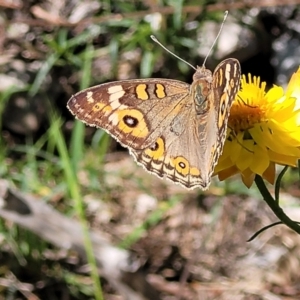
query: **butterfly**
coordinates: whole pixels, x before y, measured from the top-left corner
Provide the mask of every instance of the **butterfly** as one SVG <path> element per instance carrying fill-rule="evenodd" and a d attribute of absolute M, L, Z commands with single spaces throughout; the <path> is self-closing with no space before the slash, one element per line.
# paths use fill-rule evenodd
<path fill-rule="evenodd" d="M 213 73 L 203 65 L 196 68 L 192 84 L 170 79 L 152 78 L 117 81 L 101 84 L 81 91 L 71 97 L 67 105 L 72 114 L 88 125 L 99 127 L 105 130 L 123 146 L 128 148 L 138 164 L 142 165 L 146 170 L 162 178 L 166 178 L 188 189 L 198 188 L 205 189 L 209 187 L 215 166 L 222 152 L 226 136 L 227 125 L 231 106 L 239 89 L 241 70 L 238 60 L 231 58 L 222 61 L 215 69 Z"/>

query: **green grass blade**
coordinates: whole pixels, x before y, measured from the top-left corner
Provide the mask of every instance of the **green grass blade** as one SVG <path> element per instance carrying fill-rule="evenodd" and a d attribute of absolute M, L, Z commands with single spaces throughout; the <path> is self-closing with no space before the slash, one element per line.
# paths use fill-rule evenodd
<path fill-rule="evenodd" d="M 77 181 L 76 174 L 72 166 L 70 158 L 65 141 L 65 140 L 61 131 L 61 120 L 53 114 L 50 116 L 51 122 L 50 135 L 53 140 L 55 140 L 63 168 L 64 176 L 66 182 L 69 190 L 70 195 L 74 202 L 75 209 L 78 214 L 83 230 L 84 244 L 86 252 L 88 262 L 91 268 L 91 275 L 94 285 L 95 299 L 99 300 L 103 300 L 103 298 L 99 275 L 94 254 L 91 240 L 88 229 L 88 224 L 85 218 L 83 203 L 83 199 L 81 193 L 79 185 Z"/>
<path fill-rule="evenodd" d="M 74 127 L 71 138 L 70 151 L 73 167 L 76 171 L 78 167 L 78 163 L 82 158 L 84 154 L 84 143 L 85 125 L 81 122 L 76 121 Z M 94 54 L 94 49 L 92 45 L 88 45 L 86 49 L 82 66 L 83 68 L 83 72 L 81 81 L 80 86 L 80 90 L 87 88 L 90 84 L 91 80 L 91 71 L 92 61 Z"/>
<path fill-rule="evenodd" d="M 57 60 L 59 59 L 60 55 L 57 53 L 52 53 L 44 63 L 37 74 L 37 75 L 30 89 L 29 90 L 29 96 L 35 96 L 40 89 L 40 88 L 44 80 L 49 72 L 53 67 Z"/>
<path fill-rule="evenodd" d="M 89 264 L 91 268 L 91 273 L 95 289 L 95 295 L 96 299 L 103 299 L 99 276 L 95 258 L 93 251 L 92 244 L 88 231 L 88 224 L 84 212 L 83 201 L 78 183 L 76 179 L 78 164 L 82 159 L 84 151 L 84 139 L 85 127 L 83 123 L 75 121 L 75 125 L 71 139 L 71 146 L 70 152 L 72 160 L 71 161 L 62 135 L 60 132 L 60 150 L 59 151 L 62 156 L 63 161 L 65 161 L 66 173 L 65 173 L 67 180 L 71 197 L 74 199 L 76 212 L 80 219 L 84 233 L 84 242 Z M 91 70 L 92 60 L 94 56 L 94 49 L 92 45 L 88 45 L 84 54 L 83 65 L 83 71 L 80 89 L 83 89 L 89 86 L 91 81 Z"/>

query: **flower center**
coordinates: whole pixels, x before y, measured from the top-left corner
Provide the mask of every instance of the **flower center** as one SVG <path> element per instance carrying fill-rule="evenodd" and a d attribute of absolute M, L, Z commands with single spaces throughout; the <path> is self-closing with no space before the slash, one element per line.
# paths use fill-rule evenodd
<path fill-rule="evenodd" d="M 242 131 L 246 131 L 254 126 L 254 125 L 264 121 L 264 116 L 265 114 L 263 108 L 260 106 L 252 106 L 246 103 L 239 99 L 234 103 L 231 109 L 230 114 L 228 121 L 228 127 L 233 130 L 236 134 Z"/>

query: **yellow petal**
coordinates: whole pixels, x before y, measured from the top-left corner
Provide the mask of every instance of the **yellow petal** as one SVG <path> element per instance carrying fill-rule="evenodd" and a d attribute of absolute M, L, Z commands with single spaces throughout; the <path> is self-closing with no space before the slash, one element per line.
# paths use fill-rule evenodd
<path fill-rule="evenodd" d="M 243 171 L 250 167 L 249 166 L 253 164 L 253 154 L 254 145 L 252 140 L 247 140 L 243 142 L 243 146 L 241 150 L 241 152 L 236 162 L 236 165 L 238 169 L 242 171 Z"/>
<path fill-rule="evenodd" d="M 250 188 L 252 186 L 255 176 L 255 174 L 248 169 L 241 173 L 241 176 L 242 180 L 246 187 Z"/>
<path fill-rule="evenodd" d="M 283 88 L 279 86 L 274 85 L 266 94 L 265 97 L 266 98 L 268 102 L 272 102 L 277 100 L 283 96 L 284 94 Z"/>
<path fill-rule="evenodd" d="M 272 161 L 278 164 L 292 166 L 297 166 L 298 162 L 298 157 L 286 155 L 281 154 L 271 151 L 273 150 L 268 150 L 268 156 L 269 154 L 270 161 Z"/>
<path fill-rule="evenodd" d="M 250 166 L 250 168 L 253 172 L 262 176 L 265 171 L 268 167 L 270 162 L 269 160 L 268 151 L 264 148 L 259 147 L 258 145 L 254 145 L 254 150 L 253 148 L 254 153 L 253 158 L 254 163 Z"/>
<path fill-rule="evenodd" d="M 244 143 L 242 142 L 243 138 L 243 134 L 241 133 L 239 133 L 237 137 L 231 142 L 231 147 L 230 158 L 233 163 L 235 163 L 240 155 L 240 154 L 242 150 L 242 146 L 240 146 Z"/>
<path fill-rule="evenodd" d="M 274 163 L 270 163 L 270 164 L 266 171 L 264 172 L 263 177 L 265 179 L 271 184 L 274 184 L 275 178 L 276 168 L 275 170 L 275 165 Z"/>
<path fill-rule="evenodd" d="M 287 97 L 295 97 L 299 99 L 300 93 L 300 66 L 298 69 L 292 76 L 287 87 L 286 96 Z"/>
<path fill-rule="evenodd" d="M 219 172 L 218 173 L 218 177 L 220 181 L 222 181 L 238 173 L 238 169 L 234 166 L 233 166 L 229 168 L 221 171 Z"/>

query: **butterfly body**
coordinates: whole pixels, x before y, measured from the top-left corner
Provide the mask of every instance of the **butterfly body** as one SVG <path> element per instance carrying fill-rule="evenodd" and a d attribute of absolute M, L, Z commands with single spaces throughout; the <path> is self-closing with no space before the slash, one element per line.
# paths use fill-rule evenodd
<path fill-rule="evenodd" d="M 150 172 L 160 177 L 165 177 L 187 188 L 199 187 L 205 189 L 209 186 L 214 168 L 222 151 L 226 135 L 227 123 L 231 105 L 239 88 L 240 76 L 240 66 L 238 61 L 234 59 L 227 59 L 220 63 L 213 73 L 204 67 L 198 67 L 193 77 L 193 81 L 191 85 L 180 81 L 168 79 L 140 79 L 119 81 L 106 83 L 86 89 L 72 96 L 68 103 L 68 108 L 77 118 L 91 126 L 103 128 L 124 146 L 128 148 L 137 162 Z"/>

